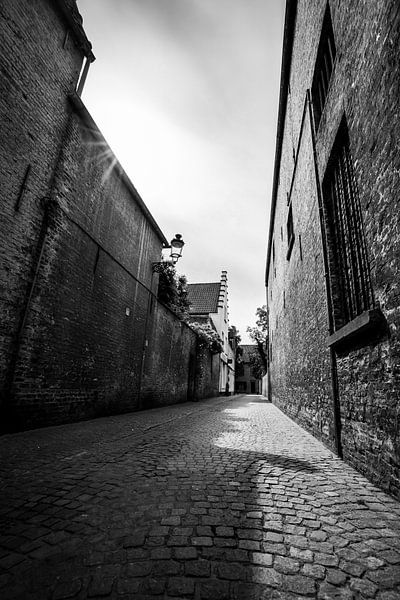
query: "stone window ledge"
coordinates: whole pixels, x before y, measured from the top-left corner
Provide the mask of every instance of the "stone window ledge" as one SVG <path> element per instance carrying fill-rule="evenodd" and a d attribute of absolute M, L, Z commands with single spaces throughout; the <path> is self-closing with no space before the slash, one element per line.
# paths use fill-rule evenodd
<path fill-rule="evenodd" d="M 378 341 L 387 335 L 387 323 L 383 314 L 379 308 L 375 308 L 363 312 L 355 318 L 328 337 L 328 346 L 333 348 L 341 353 L 365 346 Z"/>

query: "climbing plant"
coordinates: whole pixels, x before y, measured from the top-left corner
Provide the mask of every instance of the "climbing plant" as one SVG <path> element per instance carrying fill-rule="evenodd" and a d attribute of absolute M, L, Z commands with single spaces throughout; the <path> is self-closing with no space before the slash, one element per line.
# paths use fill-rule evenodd
<path fill-rule="evenodd" d="M 223 349 L 221 340 L 218 335 L 216 331 L 207 323 L 191 322 L 190 324 L 191 328 L 195 331 L 198 337 L 198 344 L 199 348 L 204 348 L 209 349 L 212 354 L 221 353 Z"/>

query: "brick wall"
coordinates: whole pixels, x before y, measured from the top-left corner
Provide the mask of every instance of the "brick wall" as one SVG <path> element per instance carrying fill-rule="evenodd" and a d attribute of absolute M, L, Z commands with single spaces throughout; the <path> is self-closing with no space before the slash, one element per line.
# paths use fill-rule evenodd
<path fill-rule="evenodd" d="M 177 319 L 168 308 L 157 302 L 151 302 L 148 323 L 148 345 L 145 352 L 144 373 L 140 398 L 142 407 L 146 408 L 191 400 L 195 400 L 218 395 L 218 363 L 219 357 L 211 355 L 209 351 L 204 349 L 199 350 L 197 346 L 197 337 L 193 330 L 185 323 Z"/>
<path fill-rule="evenodd" d="M 0 391 L 3 398 L 16 345 L 29 287 L 33 277 L 37 246 L 40 240 L 43 215 L 42 198 L 48 195 L 68 115 L 67 94 L 75 89 L 84 54 L 76 45 L 74 35 L 66 37 L 68 26 L 51 2 L 15 2 L 7 1 L 0 4 L 0 120 L 1 124 L 0 167 L 1 220 L 0 227 L 1 248 L 0 291 Z"/>
<path fill-rule="evenodd" d="M 60 423 L 212 395 L 213 377 L 212 364 L 204 354 L 196 361 L 196 334 L 156 300 L 157 275 L 152 273 L 152 263 L 160 259 L 162 247 L 167 241 L 79 98 L 73 94 L 83 57 L 67 30 L 62 13 L 56 11 L 57 4 L 43 0 L 33 3 L 3 3 L 0 70 L 1 83 L 6 92 L 0 96 L 3 123 L 0 168 L 4 209 L 1 242 L 1 343 L 2 426 L 17 429 Z M 22 195 L 20 191 L 27 165 L 31 166 Z M 202 369 L 202 376 L 196 380 L 197 363 Z M 78 31 L 78 42 L 85 44 L 82 31 Z"/>
<path fill-rule="evenodd" d="M 398 3 L 394 1 L 369 3 L 359 0 L 344 3 L 332 0 L 330 4 L 337 54 L 327 99 L 316 138 L 316 153 L 319 176 L 322 181 L 339 124 L 345 113 L 348 125 L 351 151 L 360 198 L 376 303 L 382 310 L 391 335 L 369 340 L 361 349 L 352 349 L 336 356 L 342 431 L 341 438 L 344 458 L 385 489 L 396 495 L 400 494 L 399 469 L 400 460 L 399 409 L 400 342 L 399 271 L 400 238 L 397 201 L 400 154 L 397 141 L 399 137 L 398 100 L 400 94 L 398 57 L 400 18 Z M 334 443 L 334 427 L 329 350 L 327 346 L 328 320 L 318 200 L 309 115 L 302 116 L 307 89 L 311 88 L 317 50 L 326 2 L 322 1 L 311 3 L 301 0 L 297 4 L 297 14 L 282 144 L 282 155 L 273 232 L 275 259 L 272 250 L 267 277 L 267 288 L 270 322 L 272 398 L 280 407 L 332 447 Z M 292 204 L 295 240 L 291 255 L 287 260 L 288 244 L 286 226 L 288 215 L 288 194 Z"/>

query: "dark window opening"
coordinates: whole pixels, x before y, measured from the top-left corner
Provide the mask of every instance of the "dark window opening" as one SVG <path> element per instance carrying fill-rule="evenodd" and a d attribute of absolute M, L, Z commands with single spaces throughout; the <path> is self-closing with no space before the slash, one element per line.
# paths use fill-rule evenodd
<path fill-rule="evenodd" d="M 334 38 L 331 18 L 329 4 L 327 4 L 321 32 L 314 72 L 312 87 L 312 95 L 315 127 L 317 130 L 323 110 L 325 104 L 336 54 L 336 48 Z"/>
<path fill-rule="evenodd" d="M 328 245 L 333 304 L 335 331 L 363 312 L 374 307 L 374 302 L 360 202 L 350 151 L 347 124 L 343 118 L 334 144 L 323 181 L 323 193 L 326 211 Z"/>
<path fill-rule="evenodd" d="M 288 211 L 287 224 L 287 238 L 288 242 L 287 259 L 288 261 L 290 258 L 291 253 L 293 246 L 295 237 L 294 235 L 293 214 L 292 210 L 292 206 L 291 204 Z"/>

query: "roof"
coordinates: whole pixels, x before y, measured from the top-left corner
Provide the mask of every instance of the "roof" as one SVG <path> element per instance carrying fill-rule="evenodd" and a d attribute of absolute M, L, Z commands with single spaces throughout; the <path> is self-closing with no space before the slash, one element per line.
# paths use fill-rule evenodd
<path fill-rule="evenodd" d="M 189 313 L 194 314 L 201 314 L 218 313 L 218 302 L 220 295 L 220 289 L 221 285 L 218 281 L 217 283 L 200 283 L 188 284 L 187 288 L 188 290 L 188 299 L 191 304 L 189 309 Z"/>
<path fill-rule="evenodd" d="M 243 362 L 248 362 L 249 360 L 250 355 L 259 353 L 257 345 L 253 344 L 254 345 L 246 344 L 242 345 L 240 343 L 239 348 L 243 349 L 243 353 L 242 358 Z"/>
<path fill-rule="evenodd" d="M 283 44 L 279 103 L 275 158 L 273 184 L 269 230 L 265 282 L 268 286 L 268 274 L 271 255 L 272 241 L 274 229 L 275 212 L 276 206 L 282 150 L 283 138 L 287 103 L 289 82 L 291 66 L 294 35 L 297 9 L 297 0 L 286 0 L 286 7 Z"/>
<path fill-rule="evenodd" d="M 95 58 L 92 51 L 92 46 L 86 35 L 83 26 L 83 20 L 76 3 L 76 0 L 56 0 L 56 4 L 71 30 L 71 32 L 78 46 L 88 58 L 90 62 L 94 62 Z"/>

